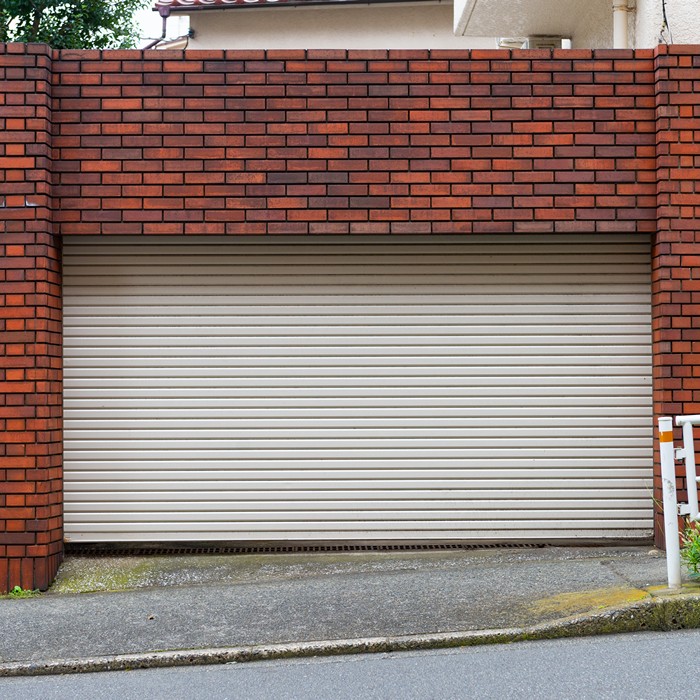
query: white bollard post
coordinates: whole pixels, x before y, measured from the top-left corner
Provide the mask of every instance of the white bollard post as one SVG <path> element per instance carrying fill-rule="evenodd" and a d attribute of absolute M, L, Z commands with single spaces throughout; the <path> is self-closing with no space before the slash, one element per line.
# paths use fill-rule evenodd
<path fill-rule="evenodd" d="M 673 435 L 673 423 L 671 418 L 658 418 L 659 431 L 664 520 L 668 583 L 669 589 L 676 589 L 681 587 L 681 576 L 680 551 L 678 525 L 678 513 Z"/>

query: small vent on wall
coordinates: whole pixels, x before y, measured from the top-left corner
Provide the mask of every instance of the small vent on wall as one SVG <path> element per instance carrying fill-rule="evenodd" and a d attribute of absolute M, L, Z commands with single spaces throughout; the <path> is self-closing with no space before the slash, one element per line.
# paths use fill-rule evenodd
<path fill-rule="evenodd" d="M 511 49 L 558 49 L 562 48 L 566 49 L 571 48 L 571 40 L 560 36 L 543 36 L 515 37 L 503 37 L 499 39 L 499 47 Z"/>

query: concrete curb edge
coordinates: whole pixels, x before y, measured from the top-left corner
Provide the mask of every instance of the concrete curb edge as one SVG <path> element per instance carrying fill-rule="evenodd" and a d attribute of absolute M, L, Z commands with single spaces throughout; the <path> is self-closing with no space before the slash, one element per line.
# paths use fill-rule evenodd
<path fill-rule="evenodd" d="M 477 645 L 631 632 L 644 630 L 655 631 L 700 628 L 700 595 L 677 595 L 664 597 L 654 597 L 625 606 L 593 612 L 526 627 L 385 637 L 374 637 L 340 640 L 282 643 L 232 647 L 146 652 L 72 659 L 0 663 L 0 677 L 10 677 L 110 671 L 248 662 L 252 661 L 353 654 L 436 649 Z"/>

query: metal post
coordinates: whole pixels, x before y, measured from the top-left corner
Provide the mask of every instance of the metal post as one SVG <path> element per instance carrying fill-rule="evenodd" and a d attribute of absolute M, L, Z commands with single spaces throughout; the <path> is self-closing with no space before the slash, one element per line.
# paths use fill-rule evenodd
<path fill-rule="evenodd" d="M 671 418 L 658 418 L 659 431 L 663 504 L 668 583 L 669 588 L 674 589 L 681 587 L 681 576 L 680 551 L 678 525 L 678 513 L 673 436 L 673 423 Z"/>

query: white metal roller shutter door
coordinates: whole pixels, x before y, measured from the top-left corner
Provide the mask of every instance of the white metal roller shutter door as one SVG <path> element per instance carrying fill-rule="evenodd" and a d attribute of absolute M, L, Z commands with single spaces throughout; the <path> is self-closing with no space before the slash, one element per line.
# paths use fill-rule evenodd
<path fill-rule="evenodd" d="M 651 499 L 652 457 L 649 240 L 644 236 L 473 236 L 462 238 L 153 238 L 147 237 L 67 238 L 64 253 L 65 359 L 65 534 L 71 541 L 276 540 L 546 540 L 648 537 L 652 527 Z"/>

